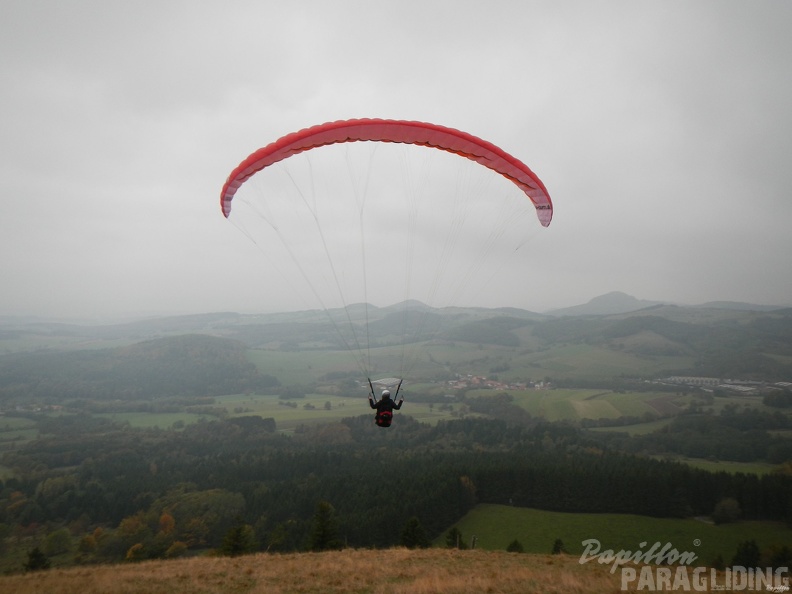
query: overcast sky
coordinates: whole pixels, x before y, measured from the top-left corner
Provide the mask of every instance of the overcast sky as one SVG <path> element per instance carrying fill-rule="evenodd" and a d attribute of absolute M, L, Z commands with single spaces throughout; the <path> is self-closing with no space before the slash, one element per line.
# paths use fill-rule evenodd
<path fill-rule="evenodd" d="M 219 209 L 219 192 L 230 171 L 249 153 L 292 131 L 334 119 L 377 117 L 427 121 L 461 129 L 489 140 L 526 163 L 546 184 L 555 206 L 554 220 L 546 230 L 533 217 L 525 257 L 499 272 L 508 291 L 491 291 L 481 302 L 541 311 L 578 304 L 609 291 L 623 291 L 638 298 L 692 304 L 716 300 L 792 305 L 792 41 L 792 3 L 778 0 L 646 1 L 369 1 L 236 2 L 4 0 L 0 9 L 0 283 L 0 315 L 112 318 L 136 314 L 270 311 L 303 305 L 273 280 L 267 259 Z"/>

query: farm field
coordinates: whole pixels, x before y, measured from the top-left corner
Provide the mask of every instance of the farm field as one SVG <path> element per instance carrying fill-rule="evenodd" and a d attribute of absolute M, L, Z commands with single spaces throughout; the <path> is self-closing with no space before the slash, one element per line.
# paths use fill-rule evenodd
<path fill-rule="evenodd" d="M 299 426 L 338 421 L 346 417 L 373 414 L 369 407 L 365 388 L 356 388 L 356 395 L 345 395 L 309 393 L 303 398 L 282 401 L 277 395 L 238 394 L 215 397 L 212 407 L 222 409 L 230 416 L 258 415 L 275 419 L 278 430 L 290 432 Z M 639 416 L 647 412 L 656 412 L 651 403 L 657 398 L 672 400 L 671 395 L 647 393 L 623 394 L 600 390 L 583 390 L 558 389 L 554 390 L 509 390 L 517 404 L 536 417 L 541 417 L 551 421 L 590 418 L 616 418 L 623 415 Z M 212 418 L 211 414 L 184 412 L 115 412 L 96 414 L 135 428 L 179 428 L 185 425 Z M 445 387 L 441 384 L 427 384 L 405 387 L 405 407 L 397 413 L 410 416 L 421 422 L 434 424 L 440 420 L 456 418 L 464 408 L 455 402 L 447 406 L 409 400 L 411 392 L 443 394 Z M 34 419 L 17 417 L 0 417 L 0 448 L 13 449 L 38 435 L 37 423 Z M 653 428 L 653 423 L 613 429 L 636 432 Z M 497 392 L 490 390 L 477 390 L 468 393 L 473 396 L 491 396 Z M 683 397 L 673 397 L 674 402 L 684 402 Z M 654 423 L 668 422 L 662 419 Z"/>
<path fill-rule="evenodd" d="M 711 472 L 724 472 L 732 474 L 740 473 L 762 475 L 770 473 L 778 469 L 778 465 L 768 463 L 756 462 L 743 462 L 727 461 L 709 460 L 698 458 L 662 456 L 665 459 L 671 459 L 701 469 Z"/>
<path fill-rule="evenodd" d="M 355 362 L 357 357 L 367 357 L 373 375 L 397 375 L 399 371 L 387 368 L 395 361 L 404 361 L 405 375 L 410 378 L 434 378 L 456 373 L 489 376 L 496 370 L 499 378 L 505 381 L 540 381 L 548 377 L 562 379 L 584 377 L 595 380 L 605 380 L 623 375 L 651 377 L 665 369 L 686 368 L 693 363 L 688 357 L 639 356 L 632 353 L 598 346 L 580 344 L 555 346 L 541 349 L 526 348 L 518 349 L 494 345 L 473 345 L 469 343 L 437 342 L 388 347 L 372 348 L 364 352 L 355 350 L 312 350 L 288 351 L 261 349 L 249 349 L 248 357 L 258 368 L 260 372 L 274 375 L 284 386 L 305 383 L 307 378 L 318 381 L 326 372 L 360 372 Z"/>
<path fill-rule="evenodd" d="M 634 424 L 609 427 L 596 427 L 590 428 L 591 431 L 602 432 L 615 432 L 626 433 L 631 436 L 645 435 L 655 431 L 669 424 L 672 420 L 671 417 L 643 423 L 638 423 Z"/>
<path fill-rule="evenodd" d="M 302 385 L 316 381 L 326 374 L 334 372 L 347 372 L 355 370 L 354 360 L 348 352 L 321 350 L 300 352 L 258 349 L 248 349 L 247 354 L 248 360 L 255 364 L 260 373 L 274 376 L 280 381 L 281 385 L 288 386 Z"/>
<path fill-rule="evenodd" d="M 283 401 L 276 396 L 248 395 L 234 395 L 215 398 L 216 406 L 224 406 L 231 416 L 258 415 L 264 418 L 273 418 L 279 431 L 293 431 L 297 426 L 339 421 L 344 418 L 365 415 L 373 416 L 374 412 L 370 407 L 365 392 L 356 397 L 315 394 L 308 394 L 303 398 Z M 410 415 L 420 422 L 433 424 L 440 420 L 454 418 L 451 410 L 442 410 L 437 406 L 432 407 L 425 403 L 410 402 L 408 395 L 403 408 L 395 413 L 394 427 L 398 421 L 398 415 Z M 287 404 L 297 405 L 292 407 Z"/>
<path fill-rule="evenodd" d="M 116 422 L 123 424 L 127 424 L 133 428 L 149 428 L 170 429 L 182 427 L 187 424 L 193 423 L 210 418 L 207 414 L 196 414 L 185 412 L 161 413 L 131 412 L 119 412 L 117 413 L 100 413 L 95 416 L 108 418 Z"/>
<path fill-rule="evenodd" d="M 12 469 L 2 465 L 0 465 L 0 480 L 5 480 L 9 478 L 13 477 L 13 471 Z"/>
<path fill-rule="evenodd" d="M 690 403 L 693 397 L 665 392 L 633 392 L 621 393 L 597 389 L 557 389 L 543 390 L 530 389 L 526 390 L 508 390 L 515 403 L 535 417 L 551 421 L 593 419 L 614 419 L 623 416 L 641 417 L 646 414 L 673 414 L 680 411 Z M 214 397 L 213 407 L 224 409 L 229 416 L 258 415 L 275 419 L 278 430 L 292 431 L 298 426 L 338 421 L 344 418 L 371 414 L 364 388 L 355 388 L 355 395 L 320 394 L 310 393 L 303 398 L 282 401 L 277 395 L 239 394 Z M 410 401 L 410 392 L 439 395 L 447 391 L 443 384 L 417 383 L 404 389 L 405 406 L 398 414 L 410 415 L 420 422 L 434 424 L 439 420 L 457 418 L 465 406 L 453 402 L 448 406 Z M 203 420 L 212 419 L 211 415 L 204 413 L 178 412 L 168 413 L 118 412 L 96 414 L 136 428 L 176 428 Z M 0 417 L 0 448 L 13 449 L 21 443 L 36 437 L 38 433 L 35 420 L 17 417 Z M 663 427 L 671 421 L 669 417 L 642 423 L 612 427 L 595 428 L 592 430 L 626 432 L 631 435 L 645 434 Z M 746 398 L 718 398 L 706 409 L 722 409 L 727 406 L 750 406 L 763 408 L 761 401 L 753 402 Z M 498 391 L 488 389 L 468 391 L 468 395 L 474 397 L 494 396 Z M 716 471 L 724 468 L 700 460 L 696 465 Z"/>
<path fill-rule="evenodd" d="M 225 409 L 230 417 L 253 415 L 275 419 L 277 431 L 292 432 L 300 425 L 310 425 L 339 421 L 343 418 L 375 414 L 370 408 L 365 394 L 355 397 L 318 394 L 306 394 L 304 398 L 282 400 L 276 395 L 237 394 L 215 397 L 213 407 Z M 121 412 L 97 414 L 121 423 L 127 423 L 134 428 L 144 428 L 177 429 L 185 425 L 214 418 L 208 414 L 197 414 L 184 412 L 166 413 Z M 409 395 L 403 409 L 395 413 L 397 419 L 400 414 L 411 416 L 420 422 L 434 424 L 439 420 L 453 418 L 453 410 L 442 410 L 437 406 L 432 407 L 428 404 L 409 402 Z M 0 444 L 4 434 L 0 431 Z"/>
<path fill-rule="evenodd" d="M 8 435 L 24 432 L 35 428 L 36 424 L 34 420 L 27 418 L 1 415 L 0 418 L 0 435 L 3 435 L 3 439 L 8 438 Z"/>
<path fill-rule="evenodd" d="M 538 380 L 546 377 L 563 378 L 587 377 L 593 379 L 609 379 L 624 374 L 632 376 L 652 376 L 664 369 L 685 368 L 691 366 L 691 359 L 687 357 L 653 356 L 641 356 L 628 352 L 600 346 L 581 344 L 559 345 L 532 352 L 521 354 L 513 359 L 510 371 L 502 375 L 507 378 L 517 375 L 527 376 Z"/>
<path fill-rule="evenodd" d="M 477 547 L 488 550 L 504 550 L 515 539 L 521 543 L 526 553 L 550 553 L 556 540 L 561 538 L 567 553 L 579 556 L 584 550 L 583 540 L 598 539 L 603 549 L 624 550 L 647 550 L 656 542 L 669 543 L 680 552 L 685 551 L 695 553 L 702 565 L 710 564 L 720 555 L 727 564 L 736 551 L 739 543 L 748 540 L 755 540 L 761 549 L 774 544 L 792 546 L 792 530 L 780 523 L 747 521 L 718 525 L 694 519 L 664 519 L 622 514 L 586 514 L 554 512 L 500 505 L 480 504 L 456 524 L 468 545 L 474 535 Z M 435 540 L 435 545 L 445 545 L 445 534 Z M 643 547 L 639 545 L 644 542 L 648 543 Z"/>
<path fill-rule="evenodd" d="M 633 392 L 619 393 L 608 390 L 594 389 L 558 389 L 542 390 L 530 389 L 528 390 L 508 390 L 509 394 L 514 398 L 514 402 L 532 415 L 552 421 L 608 418 L 613 419 L 623 416 L 639 417 L 647 413 L 655 415 L 675 414 L 690 402 L 690 398 L 665 392 Z M 493 395 L 493 390 L 477 390 L 469 392 L 469 395 L 480 396 Z"/>
<path fill-rule="evenodd" d="M 311 350 L 287 351 L 264 349 L 249 349 L 247 354 L 248 360 L 255 364 L 260 373 L 275 376 L 283 386 L 303 385 L 313 382 L 321 382 L 329 374 L 348 374 L 358 380 L 365 379 L 359 361 L 364 359 L 372 378 L 397 376 L 403 373 L 407 379 L 433 378 L 446 373 L 458 366 L 466 373 L 473 352 L 469 345 L 460 348 L 449 345 L 430 345 L 419 343 L 406 345 L 375 348 L 367 350 Z M 486 352 L 491 355 L 505 349 L 498 347 L 487 347 Z"/>
<path fill-rule="evenodd" d="M 609 418 L 624 416 L 640 416 L 646 413 L 658 414 L 658 402 L 668 408 L 677 408 L 686 402 L 687 398 L 666 393 L 617 393 L 609 391 L 564 389 L 544 390 L 509 390 L 515 403 L 534 416 L 552 421 Z M 301 398 L 282 400 L 276 395 L 240 394 L 215 397 L 213 407 L 224 408 L 229 416 L 257 415 L 275 419 L 278 430 L 292 431 L 296 426 L 338 421 L 346 417 L 371 414 L 365 390 L 361 388 L 355 396 L 310 393 Z M 413 416 L 417 421 L 433 424 L 442 419 L 456 418 L 461 405 L 452 403 L 450 407 L 410 401 L 410 390 L 422 393 L 443 392 L 443 386 L 435 384 L 416 384 L 414 388 L 405 388 L 405 406 L 398 414 Z M 148 427 L 171 428 L 175 423 L 186 424 L 211 417 L 205 414 L 179 413 L 107 413 L 102 415 L 117 421 L 126 422 L 133 427 Z M 650 423 L 607 429 L 633 432 L 648 431 L 668 423 L 667 418 Z M 496 390 L 474 390 L 469 392 L 470 396 L 493 396 Z"/>
<path fill-rule="evenodd" d="M 38 433 L 37 424 L 35 420 L 19 417 L 0 416 L 0 451 L 6 451 L 15 449 L 28 441 L 37 437 Z"/>

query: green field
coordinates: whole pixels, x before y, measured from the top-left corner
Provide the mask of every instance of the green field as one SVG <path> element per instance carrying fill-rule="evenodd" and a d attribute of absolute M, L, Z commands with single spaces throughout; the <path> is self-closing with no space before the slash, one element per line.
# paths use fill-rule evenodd
<path fill-rule="evenodd" d="M 256 349 L 249 349 L 247 355 L 249 360 L 255 364 L 261 374 L 268 374 L 277 378 L 281 385 L 288 386 L 306 385 L 317 381 L 326 373 L 352 371 L 356 369 L 352 355 L 345 351 L 333 351 L 321 350 L 300 352 Z"/>
<path fill-rule="evenodd" d="M 571 378 L 608 379 L 626 374 L 633 376 L 652 376 L 665 369 L 687 368 L 693 363 L 689 357 L 640 356 L 633 353 L 600 346 L 581 344 L 564 344 L 521 354 L 512 359 L 510 370 L 502 375 L 508 379 L 527 376 L 537 380 L 547 377 L 560 378 Z"/>
<path fill-rule="evenodd" d="M 623 416 L 640 416 L 646 413 L 659 414 L 649 401 L 659 398 L 670 399 L 681 406 L 687 399 L 658 393 L 616 393 L 600 390 L 576 390 L 570 389 L 532 390 L 508 390 L 516 404 L 534 416 L 544 418 L 550 421 L 608 418 L 613 419 Z M 360 388 L 356 394 L 345 395 L 309 393 L 303 398 L 284 401 L 276 395 L 240 394 L 215 397 L 213 406 L 225 409 L 229 416 L 254 415 L 274 418 L 279 428 L 293 428 L 297 425 L 334 421 L 371 412 L 366 398 L 367 390 Z M 410 392 L 442 394 L 447 390 L 443 384 L 416 384 L 405 389 L 406 404 L 403 413 L 433 425 L 437 420 L 455 418 L 465 407 L 451 404 L 451 410 L 441 410 L 441 405 L 415 402 L 410 401 Z M 178 421 L 187 424 L 209 417 L 204 414 L 178 413 L 105 413 L 101 415 L 134 427 L 151 427 L 168 428 Z M 662 426 L 668 420 L 661 420 L 651 423 L 605 429 L 637 433 Z M 474 397 L 495 395 L 495 390 L 472 390 L 467 393 Z M 286 406 L 287 401 L 295 404 L 296 408 Z"/>
<path fill-rule="evenodd" d="M 313 350 L 285 351 L 265 349 L 249 349 L 247 358 L 255 364 L 260 373 L 275 376 L 282 386 L 299 386 L 321 381 L 326 374 L 347 373 L 358 379 L 366 379 L 362 369 L 367 368 L 371 378 L 404 375 L 411 379 L 431 379 L 457 365 L 466 370 L 472 348 L 468 345 L 462 348 L 446 345 L 432 345 L 417 344 L 411 345 L 374 348 L 367 350 Z M 490 347 L 487 352 L 497 352 L 498 348 Z"/>
<path fill-rule="evenodd" d="M 303 398 L 285 401 L 271 395 L 233 395 L 216 398 L 216 405 L 226 408 L 230 416 L 258 415 L 264 418 L 273 418 L 279 431 L 292 431 L 300 425 L 309 425 L 337 421 L 347 417 L 354 417 L 374 414 L 368 403 L 365 392 L 356 397 L 315 394 L 308 394 Z M 453 411 L 443 410 L 425 403 L 411 403 L 408 396 L 402 409 L 395 413 L 395 424 L 400 414 L 409 415 L 421 422 L 433 424 L 442 419 L 453 418 Z M 292 402 L 296 407 L 286 406 Z"/>
<path fill-rule="evenodd" d="M 616 419 L 624 416 L 641 417 L 647 414 L 655 415 L 670 414 L 681 411 L 691 403 L 693 396 L 661 392 L 616 392 L 598 389 L 558 389 L 544 390 L 528 389 L 524 390 L 508 390 L 515 403 L 535 417 L 553 421 L 579 421 L 583 419 Z M 229 416 L 255 415 L 274 418 L 279 430 L 292 431 L 298 426 L 337 421 L 347 417 L 371 414 L 366 397 L 367 389 L 355 388 L 353 393 L 346 395 L 310 393 L 301 398 L 285 401 L 275 395 L 241 394 L 216 397 L 213 406 L 225 410 Z M 433 424 L 442 419 L 456 418 L 467 409 L 464 405 L 452 404 L 450 408 L 410 401 L 410 393 L 442 395 L 448 390 L 443 383 L 416 383 L 405 388 L 406 405 L 401 414 L 409 415 L 421 422 Z M 134 427 L 158 427 L 163 429 L 211 418 L 208 414 L 178 413 L 109 413 L 101 415 Z M 36 433 L 34 420 L 16 418 L 4 429 L 0 419 L 0 442 L 34 438 Z M 672 417 L 668 417 L 631 425 L 595 428 L 594 431 L 613 431 L 639 435 L 657 430 L 668 424 Z M 738 470 L 726 469 L 725 463 L 682 460 L 687 463 L 714 471 L 723 470 L 738 472 L 767 472 L 767 465 L 742 465 Z M 716 398 L 713 404 L 704 408 L 719 410 L 729 406 L 765 408 L 759 399 L 736 398 Z M 498 392 L 490 389 L 468 390 L 469 397 L 493 396 Z M 324 387 L 330 392 L 338 391 L 333 385 L 328 384 Z M 294 407 L 286 405 L 287 401 L 293 403 Z"/>
<path fill-rule="evenodd" d="M 689 357 L 645 356 L 605 347 L 582 344 L 558 345 L 548 348 L 536 348 L 529 337 L 523 337 L 523 342 L 532 345 L 518 349 L 495 345 L 474 345 L 463 342 L 444 342 L 416 344 L 360 350 L 353 348 L 347 351 L 314 350 L 284 351 L 272 349 L 251 349 L 248 356 L 261 372 L 273 375 L 284 385 L 296 385 L 319 379 L 324 373 L 344 371 L 359 373 L 360 367 L 355 360 L 364 360 L 373 375 L 397 375 L 402 368 L 408 377 L 430 379 L 442 373 L 454 373 L 490 376 L 496 368 L 498 377 L 507 381 L 543 380 L 548 377 L 561 379 L 578 378 L 605 380 L 625 375 L 651 377 L 665 369 L 687 368 L 693 363 Z M 391 369 L 394 364 L 400 369 Z"/>
<path fill-rule="evenodd" d="M 656 542 L 669 543 L 680 552 L 691 552 L 696 554 L 701 563 L 705 565 L 714 561 L 718 555 L 728 564 L 741 541 L 755 540 L 761 550 L 774 544 L 792 546 L 792 531 L 781 523 L 749 521 L 718 525 L 694 519 L 665 519 L 619 514 L 585 514 L 553 512 L 499 505 L 480 504 L 455 524 L 468 544 L 475 535 L 477 548 L 491 550 L 503 550 L 516 538 L 528 553 L 550 553 L 556 539 L 561 539 L 568 553 L 579 556 L 584 550 L 583 540 L 596 539 L 601 543 L 602 549 L 646 551 Z M 444 534 L 434 542 L 440 547 L 446 542 Z"/>
<path fill-rule="evenodd" d="M 778 465 L 768 463 L 756 462 L 740 462 L 728 461 L 708 460 L 699 458 L 675 457 L 663 456 L 662 458 L 667 460 L 670 459 L 698 468 L 711 472 L 724 472 L 732 474 L 738 473 L 764 475 L 772 472 L 778 469 Z"/>
<path fill-rule="evenodd" d="M 29 441 L 36 438 L 38 434 L 37 424 L 35 420 L 22 417 L 11 417 L 2 415 L 0 418 L 0 452 L 17 449 Z"/>
<path fill-rule="evenodd" d="M 365 392 L 356 397 L 316 394 L 306 394 L 304 398 L 289 400 L 282 400 L 276 395 L 239 394 L 216 397 L 212 406 L 219 409 L 224 409 L 229 417 L 252 415 L 258 415 L 264 418 L 273 418 L 279 431 L 291 432 L 300 425 L 312 425 L 337 421 L 347 417 L 374 414 L 369 406 Z M 185 412 L 165 413 L 121 412 L 97 414 L 134 428 L 153 428 L 168 429 L 214 418 L 210 415 Z M 397 417 L 402 414 L 411 416 L 420 422 L 435 424 L 438 420 L 454 418 L 454 410 L 442 410 L 437 406 L 421 403 L 409 402 L 409 394 L 402 410 L 396 413 Z M 0 432 L 0 444 L 4 438 L 4 433 Z"/>
<path fill-rule="evenodd" d="M 123 424 L 127 424 L 131 427 L 136 428 L 151 428 L 168 429 L 193 423 L 211 418 L 211 417 L 205 414 L 196 414 L 184 412 L 164 413 L 124 412 L 117 413 L 105 413 L 97 414 L 96 416 L 109 418 L 116 422 Z"/>
<path fill-rule="evenodd" d="M 271 395 L 235 395 L 216 398 L 216 404 L 225 407 L 231 416 L 258 415 L 264 418 L 273 418 L 279 431 L 291 431 L 300 425 L 308 425 L 341 420 L 342 418 L 362 415 L 371 410 L 365 397 L 356 398 L 327 395 L 308 394 L 303 398 L 285 401 Z M 294 409 L 287 404 L 295 404 Z"/>
<path fill-rule="evenodd" d="M 0 480 L 5 480 L 14 476 L 12 469 L 5 466 L 0 465 Z"/>
<path fill-rule="evenodd" d="M 641 423 L 608 427 L 598 427 L 592 428 L 589 430 L 600 432 L 615 432 L 626 433 L 631 436 L 642 435 L 648 434 L 660 429 L 669 424 L 673 420 L 670 418 L 657 419 L 658 420 Z"/>
<path fill-rule="evenodd" d="M 0 434 L 10 433 L 17 431 L 22 431 L 36 427 L 36 422 L 30 418 L 9 416 L 2 415 L 0 418 Z"/>
<path fill-rule="evenodd" d="M 531 389 L 527 390 L 507 390 L 516 404 L 534 416 L 544 418 L 550 421 L 568 420 L 577 421 L 583 419 L 614 419 L 624 416 L 640 417 L 647 413 L 655 415 L 672 414 L 679 411 L 690 402 L 690 397 L 671 394 L 664 392 L 617 392 L 599 389 L 560 389 L 542 390 Z M 492 390 L 473 390 L 468 392 L 468 396 L 486 396 L 495 394 Z"/>

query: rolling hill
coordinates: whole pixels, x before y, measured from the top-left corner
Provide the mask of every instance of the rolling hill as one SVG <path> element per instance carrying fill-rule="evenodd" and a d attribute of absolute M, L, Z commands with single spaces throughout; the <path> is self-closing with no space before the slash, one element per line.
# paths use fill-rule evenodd
<path fill-rule="evenodd" d="M 622 377 L 650 378 L 671 375 L 693 375 L 761 381 L 792 381 L 792 308 L 768 311 L 653 305 L 634 311 L 598 315 L 548 316 L 517 310 L 466 308 L 432 309 L 411 302 L 400 308 L 367 308 L 353 305 L 349 311 L 313 311 L 255 316 L 222 313 L 149 320 L 112 326 L 87 326 L 20 322 L 0 324 L 0 369 L 0 400 L 83 394 L 107 398 L 176 395 L 219 395 L 293 382 L 296 377 L 303 385 L 356 372 L 355 361 L 343 352 L 364 351 L 374 365 L 387 370 L 406 345 L 414 361 L 413 379 L 427 381 L 452 378 L 457 374 L 497 375 L 510 381 L 567 380 L 599 382 Z M 599 303 L 646 304 L 623 295 L 605 295 Z M 309 371 L 293 374 L 283 372 L 289 366 Z"/>
<path fill-rule="evenodd" d="M 484 591 L 505 594 L 522 594 L 526 592 L 603 594 L 618 591 L 621 576 L 609 573 L 608 567 L 593 563 L 579 564 L 577 557 L 562 555 L 533 555 L 499 552 L 428 549 L 422 550 L 386 549 L 382 550 L 347 550 L 316 553 L 267 555 L 260 554 L 237 557 L 207 557 L 118 565 L 51 570 L 21 575 L 0 577 L 0 590 L 20 594 L 37 594 L 44 592 L 95 594 L 110 592 L 145 592 L 153 594 L 181 594 L 278 593 L 367 594 L 373 592 L 384 594 L 479 594 Z"/>

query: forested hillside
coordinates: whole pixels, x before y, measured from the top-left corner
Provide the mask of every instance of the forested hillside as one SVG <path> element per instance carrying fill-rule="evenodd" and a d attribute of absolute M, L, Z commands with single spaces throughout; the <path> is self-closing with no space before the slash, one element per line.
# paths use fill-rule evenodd
<path fill-rule="evenodd" d="M 628 316 L 565 318 L 546 321 L 536 325 L 533 330 L 534 335 L 550 345 L 565 342 L 608 345 L 613 348 L 629 350 L 645 356 L 682 355 L 693 357 L 694 361 L 692 367 L 675 370 L 679 373 L 719 377 L 737 377 L 749 379 L 784 379 L 792 377 L 792 312 L 788 310 L 758 314 L 746 314 L 705 322 L 681 321 L 660 315 L 652 315 L 651 310 Z"/>
<path fill-rule="evenodd" d="M 450 371 L 481 373 L 480 365 L 461 365 L 457 354 L 452 361 L 444 348 L 451 344 L 468 351 L 467 361 L 487 359 L 515 380 L 574 380 L 578 386 L 588 381 L 639 375 L 645 379 L 677 374 L 774 382 L 792 380 L 792 310 L 760 312 L 669 307 L 654 307 L 628 314 L 554 318 L 510 310 L 410 310 L 398 313 L 385 309 L 368 311 L 366 335 L 373 349 L 409 340 L 420 346 L 412 347 L 423 362 L 416 370 L 424 380 L 445 378 Z M 245 347 L 264 352 L 340 352 L 352 345 L 348 327 L 331 323 L 341 312 L 310 312 L 278 316 L 243 316 L 228 314 L 174 318 L 107 327 L 86 327 L 11 323 L 0 328 L 0 347 L 7 353 L 0 356 L 0 404 L 12 398 L 58 400 L 76 397 L 119 398 L 124 397 L 147 398 L 178 395 L 214 395 L 273 387 L 280 380 L 275 373 L 258 373 L 245 356 Z M 603 370 L 574 370 L 566 359 L 571 344 L 591 350 L 593 360 L 609 353 L 608 367 L 623 366 L 606 375 Z M 351 357 L 344 370 L 335 368 L 327 372 L 357 371 Z M 493 358 L 481 352 L 481 347 L 492 347 Z M 364 323 L 358 313 L 350 319 L 355 325 Z M 114 348 L 101 348 L 103 344 L 128 343 Z"/>
<path fill-rule="evenodd" d="M 420 364 L 407 382 L 408 403 L 387 431 L 375 427 L 369 415 L 361 416 L 368 386 L 340 346 L 344 341 L 320 312 L 261 318 L 222 314 L 133 325 L 135 333 L 21 326 L 0 336 L 5 351 L 0 360 L 0 543 L 12 559 L 35 546 L 63 564 L 166 558 L 237 545 L 247 550 L 294 551 L 328 547 L 316 541 L 317 514 L 333 528 L 332 546 L 379 547 L 403 544 L 405 536 L 435 539 L 479 503 L 494 503 L 565 512 L 618 513 L 661 517 L 722 517 L 790 524 L 792 444 L 788 381 L 792 376 L 792 313 L 689 310 L 657 307 L 635 314 L 554 319 L 512 311 L 424 311 L 405 317 L 383 310 L 373 317 L 372 359 L 386 363 L 397 354 L 399 324 L 415 325 Z M 670 373 L 743 378 L 750 392 L 676 385 L 661 380 Z M 710 472 L 676 460 L 760 464 L 761 473 Z"/>
<path fill-rule="evenodd" d="M 432 539 L 481 501 L 569 512 L 615 512 L 664 517 L 711 515 L 721 500 L 736 498 L 743 518 L 790 521 L 788 503 L 792 498 L 792 475 L 777 473 L 763 475 L 713 474 L 687 466 L 619 453 L 598 438 L 563 424 L 534 423 L 528 426 L 476 419 L 447 422 L 431 427 L 400 416 L 398 426 L 386 434 L 366 417 L 349 418 L 338 424 L 320 425 L 289 437 L 276 432 L 272 421 L 244 417 L 189 425 L 182 431 L 116 430 L 110 425 L 72 419 L 67 431 L 52 430 L 17 453 L 5 455 L 3 461 L 15 474 L 0 484 L 0 522 L 8 529 L 37 532 L 36 526 L 66 526 L 79 537 L 82 560 L 122 560 L 133 548 L 138 558 L 172 556 L 177 549 L 219 548 L 237 521 L 250 527 L 261 550 L 286 551 L 310 549 L 317 503 L 324 501 L 331 506 L 340 539 L 348 546 L 362 547 L 398 545 L 411 518 L 415 518 Z"/>
<path fill-rule="evenodd" d="M 208 396 L 240 392 L 250 389 L 262 389 L 277 384 L 274 378 L 261 376 L 246 357 L 246 347 L 241 342 L 204 335 L 184 335 L 145 341 L 128 346 L 105 349 L 14 353 L 0 357 L 0 405 L 60 404 L 73 399 L 125 400 L 146 400 L 174 396 Z"/>

